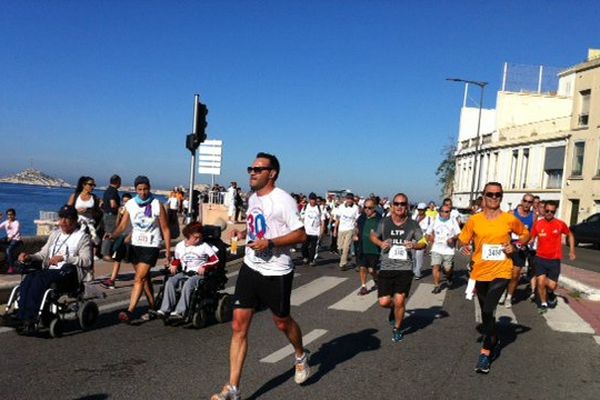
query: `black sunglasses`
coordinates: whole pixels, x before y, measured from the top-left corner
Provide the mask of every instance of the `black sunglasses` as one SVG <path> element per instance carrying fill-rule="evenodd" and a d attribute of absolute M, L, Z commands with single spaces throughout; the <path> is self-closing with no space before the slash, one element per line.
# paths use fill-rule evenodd
<path fill-rule="evenodd" d="M 97 185 L 93 182 L 87 182 L 84 184 L 88 185 L 96 187 L 95 186 Z"/>
<path fill-rule="evenodd" d="M 271 170 L 274 168 L 270 167 L 247 167 L 247 171 L 249 174 L 253 173 L 253 172 L 257 174 L 261 173 L 266 170 Z"/>
<path fill-rule="evenodd" d="M 546 208 L 545 213 L 555 214 L 556 212 L 556 210 L 550 210 L 547 209 Z"/>
<path fill-rule="evenodd" d="M 393 202 L 393 205 L 397 207 L 405 207 L 409 204 L 406 202 Z"/>
<path fill-rule="evenodd" d="M 533 200 L 527 200 L 523 199 L 522 202 L 530 204 L 534 203 L 533 202 Z"/>
<path fill-rule="evenodd" d="M 485 197 L 492 198 L 502 198 L 503 194 L 502 192 L 486 192 L 485 195 Z"/>
<path fill-rule="evenodd" d="M 371 210 L 375 209 L 375 207 L 371 207 L 365 206 L 362 208 Z"/>

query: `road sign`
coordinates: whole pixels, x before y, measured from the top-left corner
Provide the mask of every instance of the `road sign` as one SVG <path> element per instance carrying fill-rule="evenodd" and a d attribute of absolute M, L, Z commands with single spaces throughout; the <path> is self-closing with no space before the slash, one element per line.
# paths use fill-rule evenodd
<path fill-rule="evenodd" d="M 222 148 L 223 144 L 222 140 L 206 140 L 205 142 L 201 143 L 198 150 L 199 154 L 198 170 L 199 174 L 220 175 L 221 171 L 222 153 Z"/>

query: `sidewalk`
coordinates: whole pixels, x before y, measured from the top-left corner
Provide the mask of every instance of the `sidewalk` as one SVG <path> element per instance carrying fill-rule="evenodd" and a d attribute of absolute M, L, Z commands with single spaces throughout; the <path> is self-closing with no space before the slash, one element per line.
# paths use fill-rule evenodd
<path fill-rule="evenodd" d="M 565 297 L 569 305 L 580 317 L 591 325 L 597 335 L 600 335 L 600 273 L 595 272 L 571 266 L 563 263 L 561 266 L 561 275 L 559 279 L 559 293 Z"/>

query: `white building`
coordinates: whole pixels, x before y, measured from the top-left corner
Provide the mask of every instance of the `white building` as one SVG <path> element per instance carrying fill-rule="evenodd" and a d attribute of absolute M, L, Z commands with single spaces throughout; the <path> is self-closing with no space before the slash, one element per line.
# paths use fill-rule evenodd
<path fill-rule="evenodd" d="M 506 64 L 502 90 L 497 93 L 495 109 L 481 111 L 480 146 L 477 146 L 477 127 L 479 107 L 462 107 L 461 112 L 459 136 L 456 155 L 456 167 L 453 198 L 454 204 L 458 207 L 468 207 L 473 180 L 475 176 L 474 198 L 480 195 L 486 182 L 493 181 L 501 183 L 505 194 L 502 204 L 504 210 L 516 208 L 525 193 L 530 192 L 544 200 L 560 200 L 565 178 L 563 172 L 565 168 L 565 147 L 568 141 L 572 108 L 573 86 L 574 75 L 562 76 L 558 84 L 558 91 L 542 93 L 541 77 L 536 91 L 507 91 L 509 75 Z M 475 154 L 479 159 L 475 164 Z M 476 163 L 478 168 L 473 171 Z"/>

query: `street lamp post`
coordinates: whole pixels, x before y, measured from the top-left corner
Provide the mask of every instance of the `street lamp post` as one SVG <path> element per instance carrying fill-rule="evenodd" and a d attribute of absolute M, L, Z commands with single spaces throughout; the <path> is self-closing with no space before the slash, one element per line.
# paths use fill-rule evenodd
<path fill-rule="evenodd" d="M 484 89 L 488 82 L 467 80 L 458 78 L 448 78 L 445 80 L 456 82 L 462 82 L 468 84 L 473 84 L 479 86 L 481 90 L 480 97 L 478 119 L 475 149 L 472 180 L 470 193 L 469 196 L 469 205 L 472 205 L 475 195 L 475 190 L 476 182 L 478 183 L 480 179 L 481 169 L 477 170 L 477 166 L 479 157 L 480 147 L 481 142 L 480 137 L 481 121 L 482 109 L 483 101 Z"/>

